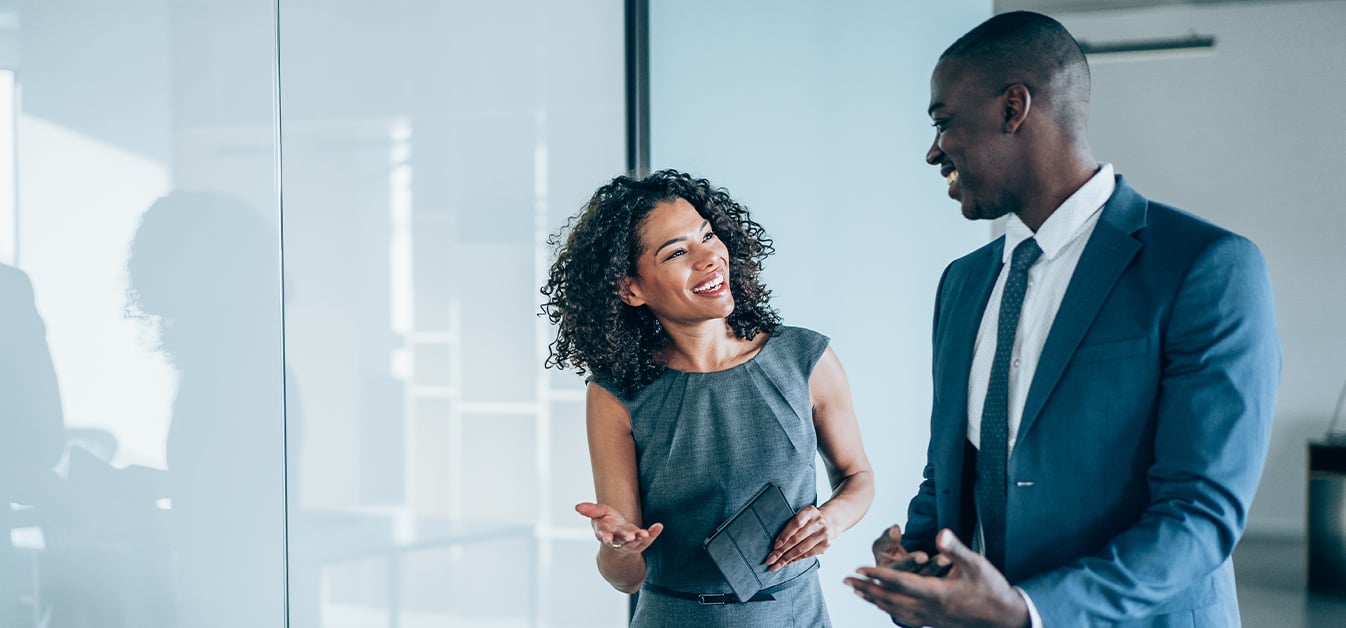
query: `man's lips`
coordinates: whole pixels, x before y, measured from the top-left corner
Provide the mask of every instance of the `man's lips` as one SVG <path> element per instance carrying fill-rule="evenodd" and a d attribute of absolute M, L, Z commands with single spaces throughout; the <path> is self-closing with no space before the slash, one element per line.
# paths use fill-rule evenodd
<path fill-rule="evenodd" d="M 958 179 L 958 170 L 953 170 L 945 175 L 947 185 L 952 186 Z"/>

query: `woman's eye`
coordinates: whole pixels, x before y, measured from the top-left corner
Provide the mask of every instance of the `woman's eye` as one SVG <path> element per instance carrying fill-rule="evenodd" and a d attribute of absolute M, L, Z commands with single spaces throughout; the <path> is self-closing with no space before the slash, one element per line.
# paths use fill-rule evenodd
<path fill-rule="evenodd" d="M 713 232 L 707 232 L 703 238 L 703 242 L 708 241 L 715 238 L 716 234 Z"/>
<path fill-rule="evenodd" d="M 679 249 L 674 251 L 664 259 L 667 261 L 675 258 L 685 253 L 684 250 Z"/>

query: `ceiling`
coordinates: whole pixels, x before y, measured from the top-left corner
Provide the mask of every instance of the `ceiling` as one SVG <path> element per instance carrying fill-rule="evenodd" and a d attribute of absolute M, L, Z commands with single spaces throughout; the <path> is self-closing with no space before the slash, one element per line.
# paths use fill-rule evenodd
<path fill-rule="evenodd" d="M 1058 14 L 1079 12 L 1132 9 L 1165 6 L 1223 4 L 1266 4 L 1276 2 L 1283 2 L 1289 0 L 994 0 L 993 4 L 995 13 L 1000 13 L 1017 10 L 1028 10 L 1050 14 Z"/>

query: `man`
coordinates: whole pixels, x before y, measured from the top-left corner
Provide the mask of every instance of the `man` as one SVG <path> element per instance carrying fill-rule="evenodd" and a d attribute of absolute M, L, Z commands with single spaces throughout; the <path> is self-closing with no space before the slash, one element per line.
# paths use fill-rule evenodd
<path fill-rule="evenodd" d="M 1230 554 L 1242 533 L 1266 454 L 1281 360 L 1269 283 L 1262 256 L 1251 242 L 1180 211 L 1146 199 L 1092 156 L 1086 140 L 1090 71 L 1076 40 L 1057 22 L 1045 16 L 1018 11 L 996 16 L 964 35 L 940 56 L 932 77 L 930 113 L 937 131 L 926 161 L 939 167 L 967 219 L 992 219 L 1009 214 L 1005 236 L 949 265 L 939 285 L 934 321 L 933 374 L 935 389 L 928 459 L 921 488 L 910 504 L 906 535 L 893 526 L 874 543 L 877 566 L 846 582 L 899 623 L 911 625 L 1232 626 L 1239 622 Z"/>

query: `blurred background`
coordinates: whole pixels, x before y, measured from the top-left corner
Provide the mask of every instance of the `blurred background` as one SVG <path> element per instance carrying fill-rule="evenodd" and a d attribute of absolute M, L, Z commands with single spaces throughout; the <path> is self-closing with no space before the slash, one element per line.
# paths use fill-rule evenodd
<path fill-rule="evenodd" d="M 1346 115 L 1346 0 L 1240 1 L 967 0 L 958 2 L 629 0 L 0 0 L 0 627 L 623 627 L 628 601 L 598 577 L 590 528 L 572 505 L 592 498 L 580 377 L 542 369 L 553 330 L 536 315 L 553 234 L 599 185 L 631 168 L 679 168 L 710 179 L 747 204 L 777 243 L 765 277 L 787 322 L 828 333 L 851 381 L 865 442 L 878 476 L 878 497 L 867 518 L 829 549 L 820 574 L 837 626 L 889 625 L 841 584 L 885 526 L 901 522 L 919 480 L 928 432 L 930 312 L 943 265 L 995 236 L 996 225 L 965 222 L 923 156 L 934 136 L 926 114 L 929 74 L 941 50 L 992 13 L 1023 8 L 1054 14 L 1093 52 L 1093 149 L 1149 197 L 1185 208 L 1255 240 L 1270 263 L 1286 360 L 1271 455 L 1236 561 L 1246 624 L 1343 625 L 1346 601 L 1307 592 L 1308 442 L 1323 439 L 1346 371 L 1346 271 Z"/>

